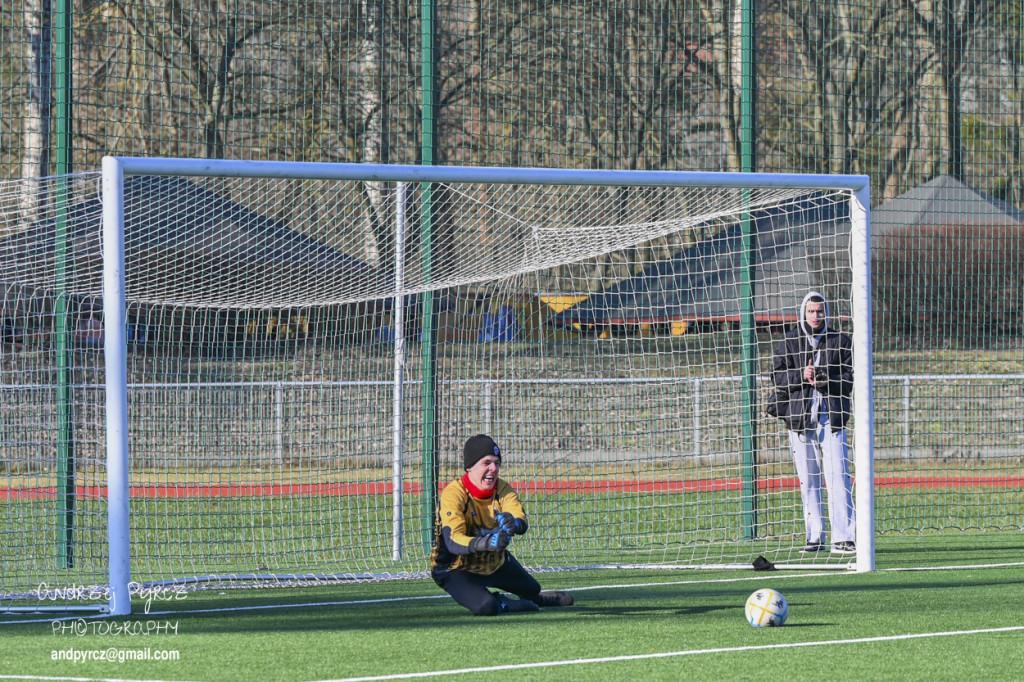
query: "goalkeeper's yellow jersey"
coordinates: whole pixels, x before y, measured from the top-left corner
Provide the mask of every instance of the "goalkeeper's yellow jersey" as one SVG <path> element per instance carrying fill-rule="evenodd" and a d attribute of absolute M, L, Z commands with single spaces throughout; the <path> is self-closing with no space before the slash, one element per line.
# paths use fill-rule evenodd
<path fill-rule="evenodd" d="M 431 556 L 432 567 L 444 570 L 464 570 L 483 575 L 492 574 L 505 563 L 505 551 L 470 553 L 470 543 L 481 531 L 495 528 L 497 524 L 495 517 L 498 512 L 507 512 L 525 521 L 526 515 L 519 497 L 511 485 L 499 478 L 493 496 L 481 499 L 473 497 L 462 482 L 457 479 L 448 484 L 442 492 L 438 512 L 435 541 Z"/>

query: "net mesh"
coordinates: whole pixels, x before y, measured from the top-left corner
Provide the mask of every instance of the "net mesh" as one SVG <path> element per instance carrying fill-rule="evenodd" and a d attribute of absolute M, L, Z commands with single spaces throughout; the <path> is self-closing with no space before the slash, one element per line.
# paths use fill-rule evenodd
<path fill-rule="evenodd" d="M 804 542 L 799 497 L 783 437 L 743 388 L 745 376 L 757 382 L 756 402 L 766 390 L 774 335 L 794 319 L 805 291 L 818 288 L 832 299 L 836 324 L 851 330 L 848 193 L 796 190 L 453 184 L 407 186 L 401 213 L 396 184 L 376 184 L 377 209 L 369 212 L 364 182 L 128 176 L 124 188 L 132 578 L 142 583 L 231 584 L 423 575 L 433 519 L 430 490 L 461 474 L 461 442 L 476 431 L 493 434 L 507 454 L 503 475 L 521 490 L 532 518 L 530 534 L 516 541 L 516 556 L 535 569 L 606 565 L 720 565 L 749 562 L 760 554 L 787 561 Z M 39 397 L 39 384 L 60 383 L 59 356 L 66 353 L 74 388 L 65 402 L 74 430 L 46 429 L 48 460 L 31 447 L 4 459 L 5 528 L 28 529 L 24 534 L 3 533 L 5 600 L 33 589 L 43 575 L 74 584 L 103 584 L 105 467 L 101 214 L 97 176 L 90 173 L 47 181 L 55 209 L 26 223 L 22 204 L 10 209 L 0 245 L 0 279 L 5 285 L 5 313 L 20 336 L 3 357 L 8 411 L 3 439 L 16 442 L 60 411 L 60 399 Z M 400 466 L 393 447 L 396 337 L 410 342 L 402 380 Z M 758 236 L 751 311 L 743 309 L 744 223 Z M 752 414 L 761 434 L 754 468 L 745 463 L 743 414 Z M 422 363 L 425 298 L 431 300 L 436 362 Z M 752 375 L 742 350 L 752 337 L 756 361 Z M 7 183 L 2 194 L 15 198 L 26 183 Z M 438 445 L 424 456 L 423 441 L 432 431 Z M 401 214 L 406 238 L 399 250 L 396 222 Z"/>
<path fill-rule="evenodd" d="M 1020 3 L 906 3 L 879 16 L 880 2 L 811 3 L 793 0 L 753 4 L 751 17 L 729 3 L 652 0 L 613 4 L 564 0 L 512 3 L 445 1 L 329 3 L 287 0 L 178 2 L 78 0 L 63 4 L 13 0 L 0 6 L 0 179 L 32 178 L 99 166 L 103 154 L 267 160 L 348 161 L 359 163 L 714 170 L 869 174 L 872 186 L 872 253 L 876 266 L 873 296 L 878 532 L 891 535 L 954 531 L 957 544 L 976 557 L 988 553 L 987 540 L 963 529 L 1024 528 L 1024 435 L 1016 418 L 1024 404 L 1024 228 L 1024 177 L 1018 122 L 1024 117 Z M 71 440 L 66 396 L 58 396 L 55 347 L 75 318 L 48 313 L 72 301 L 5 287 L 0 458 L 11 463 L 51 459 L 50 480 L 27 485 L 54 486 L 56 442 Z M 40 219 L 20 212 L 49 211 L 46 179 L 3 186 L 2 230 L 25 230 Z M 630 270 L 612 255 L 585 271 L 590 288 Z M 363 200 L 331 208 L 353 216 L 383 204 L 369 183 Z M 348 255 L 370 262 L 389 259 L 384 239 Z M 46 291 L 66 291 L 68 271 L 37 275 Z M 6 511 L 5 542 L 22 543 L 18 515 Z M 20 464 L 0 472 L 1 486 L 21 487 Z M 180 314 L 200 322 L 214 307 L 183 305 Z M 269 314 L 249 322 L 266 330 L 290 327 Z M 40 519 L 62 531 L 50 507 Z M 28 274 L 37 263 L 27 258 L 15 269 Z M 562 306 L 559 287 L 543 290 Z M 98 194 L 91 186 L 69 205 Z M 899 552 L 888 561 L 915 561 Z M 62 44 L 61 23 L 71 31 Z"/>

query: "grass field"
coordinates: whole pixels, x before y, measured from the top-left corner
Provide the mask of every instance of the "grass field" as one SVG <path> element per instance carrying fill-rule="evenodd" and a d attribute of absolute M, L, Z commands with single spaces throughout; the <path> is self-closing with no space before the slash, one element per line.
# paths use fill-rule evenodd
<path fill-rule="evenodd" d="M 0 679 L 267 680 L 293 681 L 312 680 L 449 678 L 463 680 L 745 680 L 785 679 L 946 680 L 1020 680 L 1024 669 L 1024 626 L 1019 611 L 1024 587 L 1024 532 L 880 536 L 877 541 L 877 571 L 864 574 L 827 572 L 581 571 L 540 574 L 543 586 L 574 591 L 574 607 L 488 619 L 471 617 L 429 581 L 417 580 L 255 591 L 226 590 L 157 595 L 148 602 L 137 598 L 132 617 L 55 620 L 52 614 L 11 614 L 0 617 Z M 784 628 L 756 629 L 745 624 L 742 607 L 747 595 L 759 586 L 772 586 L 784 593 L 792 606 Z M 138 650 L 151 660 L 67 662 L 54 657 L 104 651 L 123 658 Z M 176 652 L 177 661 L 156 661 L 163 652 Z M 973 565 L 982 554 L 988 565 Z"/>
<path fill-rule="evenodd" d="M 297 487 L 251 494 L 238 485 L 181 488 L 134 496 L 132 508 L 131 576 L 141 583 L 214 576 L 311 574 L 403 574 L 424 572 L 423 549 L 429 540 L 429 519 L 424 518 L 422 495 L 410 494 L 406 500 L 402 559 L 392 558 L 393 498 L 388 494 L 367 494 L 356 485 Z M 759 554 L 778 564 L 836 564 L 852 562 L 852 557 L 801 555 L 800 504 L 797 479 L 767 469 L 759 485 L 755 537 L 745 537 L 741 479 L 650 480 L 646 481 L 594 480 L 570 490 L 544 481 L 525 481 L 516 487 L 523 492 L 535 526 L 527 536 L 517 539 L 516 553 L 529 567 L 569 567 L 622 564 L 695 565 L 750 564 Z M 0 571 L 0 608 L 8 594 L 24 594 L 45 582 L 48 586 L 105 584 L 107 565 L 104 501 L 96 496 L 77 499 L 78 521 L 71 546 L 64 545 L 54 519 L 60 508 L 55 496 L 28 489 L 29 495 L 0 496 L 0 516 L 6 527 L 32 531 L 0 533 L 0 556 L 7 560 Z M 981 468 L 981 475 L 961 478 L 906 476 L 892 470 L 877 478 L 874 528 L 883 533 L 895 530 L 1018 529 L 1024 501 L 1019 492 L 1020 477 L 996 476 Z M 975 551 L 973 561 L 992 561 L 986 551 Z M 70 553 L 75 558 L 70 568 L 59 560 Z"/>

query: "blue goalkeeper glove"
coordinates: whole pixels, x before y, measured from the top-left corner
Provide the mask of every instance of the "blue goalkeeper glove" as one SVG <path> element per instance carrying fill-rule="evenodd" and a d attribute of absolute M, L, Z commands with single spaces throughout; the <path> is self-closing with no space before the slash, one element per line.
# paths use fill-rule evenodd
<path fill-rule="evenodd" d="M 527 529 L 527 525 L 525 521 L 516 517 L 510 513 L 506 512 L 500 512 L 494 517 L 498 523 L 498 527 L 510 535 L 520 535 L 525 533 Z"/>
<path fill-rule="evenodd" d="M 509 543 L 509 535 L 498 527 L 490 531 L 486 531 L 478 537 L 474 538 L 470 543 L 470 550 L 473 552 L 493 552 L 502 551 L 508 547 Z"/>

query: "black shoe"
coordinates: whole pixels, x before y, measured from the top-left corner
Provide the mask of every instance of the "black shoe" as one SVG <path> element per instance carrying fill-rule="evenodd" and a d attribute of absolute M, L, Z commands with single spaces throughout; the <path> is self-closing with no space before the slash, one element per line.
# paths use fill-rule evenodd
<path fill-rule="evenodd" d="M 824 543 L 816 543 L 812 542 L 806 544 L 800 551 L 800 553 L 807 554 L 818 553 L 824 551 L 825 547 Z"/>
<path fill-rule="evenodd" d="M 496 595 L 499 602 L 499 613 L 507 613 L 534 612 L 539 611 L 539 607 L 535 602 L 525 599 L 513 599 L 503 595 Z"/>
<path fill-rule="evenodd" d="M 832 553 L 841 554 L 851 554 L 856 553 L 855 543 L 851 541 L 846 541 L 842 542 L 833 543 L 831 550 Z"/>
<path fill-rule="evenodd" d="M 543 607 L 551 607 L 570 606 L 574 604 L 574 599 L 571 594 L 563 591 L 542 591 L 534 598 L 533 602 Z"/>

